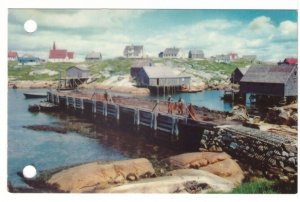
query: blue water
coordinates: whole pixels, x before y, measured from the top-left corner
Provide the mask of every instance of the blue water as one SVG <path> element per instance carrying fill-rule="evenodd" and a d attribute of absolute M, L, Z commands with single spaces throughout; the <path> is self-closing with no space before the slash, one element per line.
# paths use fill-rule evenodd
<path fill-rule="evenodd" d="M 17 174 L 20 171 L 28 164 L 32 164 L 36 167 L 38 171 L 60 167 L 84 162 L 88 162 L 96 160 L 115 160 L 126 159 L 126 157 L 116 150 L 101 144 L 93 139 L 91 139 L 74 132 L 70 132 L 66 134 L 61 134 L 54 132 L 35 131 L 21 127 L 27 125 L 42 124 L 53 125 L 59 121 L 56 117 L 41 113 L 34 114 L 27 111 L 29 104 L 35 104 L 39 102 L 39 99 L 24 99 L 23 92 L 27 92 L 29 90 L 16 90 L 10 89 L 8 92 L 8 179 L 13 186 L 26 186 Z M 47 90 L 34 90 L 37 92 L 44 92 Z"/>
<path fill-rule="evenodd" d="M 92 139 L 78 133 L 72 132 L 65 134 L 60 134 L 55 132 L 43 131 L 36 131 L 24 128 L 22 126 L 31 125 L 56 125 L 61 122 L 61 117 L 42 113 L 32 113 L 28 112 L 28 104 L 37 104 L 41 99 L 25 99 L 23 92 L 46 92 L 46 89 L 30 90 L 20 90 L 8 89 L 8 179 L 13 186 L 27 186 L 17 174 L 28 164 L 32 164 L 36 167 L 38 171 L 46 170 L 70 165 L 98 160 L 119 160 L 129 158 L 136 158 L 141 157 L 150 158 L 154 155 L 161 158 L 165 158 L 179 151 L 160 146 L 158 151 L 153 149 L 156 143 L 139 134 L 133 134 L 124 130 L 119 130 L 113 126 L 106 128 L 99 123 L 97 127 L 102 129 L 98 139 Z M 211 109 L 223 111 L 230 111 L 233 107 L 229 104 L 225 103 L 219 98 L 223 95 L 223 91 L 218 91 L 212 90 L 195 93 L 185 93 L 177 94 L 172 96 L 176 102 L 180 96 L 185 100 L 185 103 L 191 103 L 198 106 L 204 106 Z M 167 97 L 160 96 L 159 99 L 167 99 Z M 156 95 L 149 98 L 157 99 Z"/>
<path fill-rule="evenodd" d="M 195 93 L 180 93 L 173 95 L 172 96 L 173 100 L 176 101 L 181 97 L 183 98 L 185 103 L 187 104 L 191 103 L 200 107 L 205 107 L 210 109 L 213 110 L 223 111 L 228 112 L 232 110 L 232 105 L 233 104 L 224 102 L 221 98 L 224 94 L 224 91 L 220 90 L 208 90 L 204 91 Z M 168 98 L 166 94 L 165 96 L 158 96 L 160 97 L 154 96 L 149 96 L 153 99 L 156 99 L 165 100 Z"/>

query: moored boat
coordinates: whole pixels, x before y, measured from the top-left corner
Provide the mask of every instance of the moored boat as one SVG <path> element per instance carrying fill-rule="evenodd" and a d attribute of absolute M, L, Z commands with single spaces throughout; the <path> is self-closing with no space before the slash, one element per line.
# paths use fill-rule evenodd
<path fill-rule="evenodd" d="M 47 96 L 47 94 L 45 93 L 23 93 L 26 99 L 41 98 L 46 98 Z"/>

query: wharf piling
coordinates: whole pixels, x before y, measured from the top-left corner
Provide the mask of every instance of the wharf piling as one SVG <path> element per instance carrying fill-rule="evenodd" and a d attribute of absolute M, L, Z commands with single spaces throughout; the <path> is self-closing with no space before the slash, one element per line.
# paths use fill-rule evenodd
<path fill-rule="evenodd" d="M 94 98 L 90 98 L 83 96 L 79 94 L 69 95 L 57 92 L 50 92 L 50 90 L 47 94 L 47 101 L 57 105 L 61 108 L 78 112 L 83 113 L 88 116 L 91 115 L 95 117 L 100 116 L 112 118 L 118 121 L 124 122 L 125 124 L 140 125 L 150 128 L 154 130 L 158 130 L 175 136 L 179 136 L 179 123 L 187 123 L 188 117 L 184 115 L 180 115 L 170 114 L 136 106 L 128 106 L 110 101 L 102 100 Z"/>

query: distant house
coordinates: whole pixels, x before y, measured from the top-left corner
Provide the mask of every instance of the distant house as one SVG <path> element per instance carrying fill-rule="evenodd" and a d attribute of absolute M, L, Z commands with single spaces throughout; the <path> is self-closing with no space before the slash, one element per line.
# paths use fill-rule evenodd
<path fill-rule="evenodd" d="M 274 64 L 276 65 L 252 65 L 240 81 L 240 92 L 243 94 L 250 93 L 258 95 L 277 96 L 281 97 L 288 96 L 297 96 L 298 81 L 297 76 L 297 65 L 290 65 L 284 64 L 280 65 Z"/>
<path fill-rule="evenodd" d="M 201 50 L 190 50 L 188 56 L 189 58 L 194 59 L 204 59 L 204 52 Z"/>
<path fill-rule="evenodd" d="M 94 52 L 94 51 L 86 55 L 85 60 L 88 61 L 98 61 L 102 60 L 102 56 L 100 52 Z"/>
<path fill-rule="evenodd" d="M 143 46 L 141 45 L 130 45 L 126 46 L 123 52 L 124 57 L 129 58 L 143 58 L 144 53 L 143 48 Z"/>
<path fill-rule="evenodd" d="M 158 55 L 159 58 L 163 58 L 163 56 L 164 52 L 160 52 Z"/>
<path fill-rule="evenodd" d="M 72 66 L 67 69 L 67 79 L 82 79 L 89 78 L 90 75 L 88 66 L 81 64 L 83 65 L 78 65 Z"/>
<path fill-rule="evenodd" d="M 49 52 L 49 56 L 48 60 L 51 62 L 65 62 L 72 61 L 74 58 L 74 52 L 69 52 L 65 49 L 58 49 L 57 50 L 56 45 L 54 41 L 52 49 Z"/>
<path fill-rule="evenodd" d="M 288 64 L 293 65 L 298 64 L 298 59 L 296 58 L 285 58 L 283 62 L 284 64 Z"/>
<path fill-rule="evenodd" d="M 34 56 L 30 54 L 24 54 L 23 56 L 19 57 L 18 58 L 18 65 L 22 65 L 22 66 L 26 65 L 35 66 L 33 65 L 38 65 L 40 64 L 40 60 L 39 58 Z"/>
<path fill-rule="evenodd" d="M 130 72 L 132 78 L 136 78 L 138 74 L 139 71 L 145 66 L 153 66 L 153 63 L 151 59 L 138 59 L 140 60 L 136 60 L 131 67 Z"/>
<path fill-rule="evenodd" d="M 256 55 L 244 55 L 243 54 L 242 59 L 244 59 L 251 62 L 251 63 L 255 61 L 257 57 Z"/>
<path fill-rule="evenodd" d="M 18 53 L 14 51 L 8 51 L 8 61 L 17 61 L 18 57 Z"/>
<path fill-rule="evenodd" d="M 217 55 L 215 58 L 215 62 L 220 63 L 226 63 L 226 64 L 230 63 L 230 59 L 229 55 L 220 54 L 222 55 Z"/>
<path fill-rule="evenodd" d="M 189 76 L 179 76 L 174 73 L 172 69 L 172 68 L 165 66 L 145 66 L 140 70 L 136 79 L 139 86 L 154 87 L 178 87 L 190 85 L 191 77 Z"/>
<path fill-rule="evenodd" d="M 232 61 L 239 59 L 238 58 L 238 54 L 236 53 L 229 53 L 228 56 L 229 56 L 229 60 Z"/>
<path fill-rule="evenodd" d="M 173 47 L 171 48 L 166 48 L 163 53 L 163 58 L 184 58 L 185 56 L 184 52 L 179 48 Z"/>
<path fill-rule="evenodd" d="M 245 74 L 249 68 L 250 67 L 246 67 L 244 68 L 237 68 L 232 72 L 231 77 L 230 79 L 231 83 L 235 83 L 235 84 L 240 82 L 240 81 Z"/>

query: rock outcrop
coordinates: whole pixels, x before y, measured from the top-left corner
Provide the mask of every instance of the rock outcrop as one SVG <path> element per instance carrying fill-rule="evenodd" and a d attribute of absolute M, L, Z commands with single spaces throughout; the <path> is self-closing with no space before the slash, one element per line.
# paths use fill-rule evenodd
<path fill-rule="evenodd" d="M 246 107 L 243 105 L 237 105 L 232 108 L 232 116 L 227 117 L 227 120 L 238 121 L 245 122 L 249 121 L 249 115 L 248 115 Z"/>
<path fill-rule="evenodd" d="M 108 193 L 205 193 L 210 191 L 215 192 L 229 192 L 234 188 L 233 183 L 227 180 L 205 171 L 190 169 L 183 169 L 181 170 L 177 170 L 167 173 L 168 176 L 159 177 L 150 179 L 144 179 L 137 182 L 132 183 L 119 186 L 103 190 L 99 190 L 99 192 Z"/>
<path fill-rule="evenodd" d="M 293 126 L 297 125 L 298 121 L 297 104 L 292 104 L 290 105 L 289 105 L 281 107 L 277 107 L 269 108 L 265 119 L 264 121 L 268 123 L 283 125 Z"/>
<path fill-rule="evenodd" d="M 155 172 L 151 163 L 147 159 L 142 158 L 138 159 L 126 160 L 102 164 L 97 162 L 90 163 L 66 169 L 59 172 L 53 175 L 47 182 L 49 184 L 56 187 L 61 190 L 67 192 L 93 192 L 98 189 L 103 189 L 130 181 L 133 181 L 153 176 Z"/>
<path fill-rule="evenodd" d="M 173 168 L 192 168 L 207 171 L 214 174 L 224 178 L 233 182 L 236 186 L 240 184 L 244 178 L 243 172 L 237 163 L 227 154 L 223 152 L 222 153 L 206 152 L 197 152 L 193 153 L 188 153 L 170 157 L 168 161 L 172 169 Z"/>

